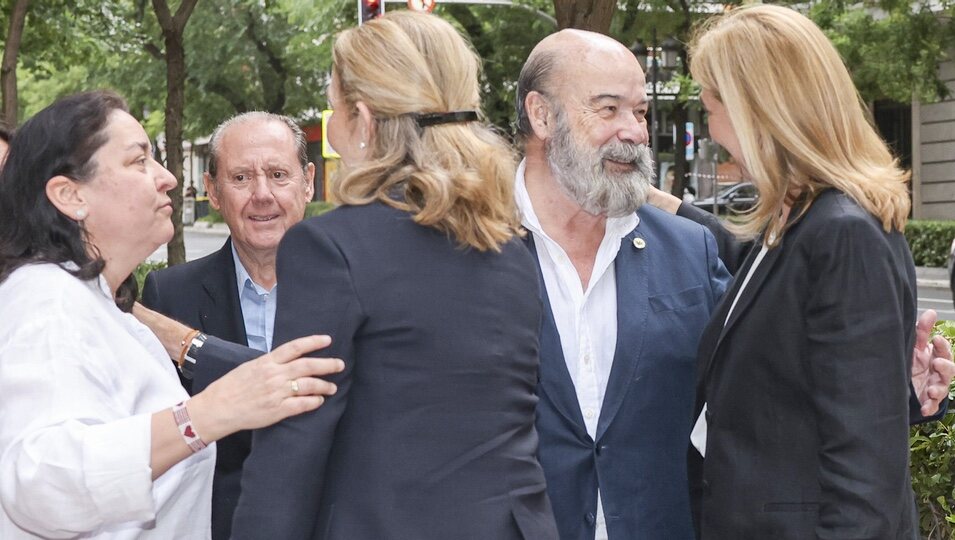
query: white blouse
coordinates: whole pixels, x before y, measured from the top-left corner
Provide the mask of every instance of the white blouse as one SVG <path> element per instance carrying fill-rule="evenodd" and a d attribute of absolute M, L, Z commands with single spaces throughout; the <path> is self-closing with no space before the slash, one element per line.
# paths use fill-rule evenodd
<path fill-rule="evenodd" d="M 82 282 L 55 264 L 38 264 L 18 268 L 0 286 L 0 536 L 3 540 L 44 538 L 155 539 L 206 539 L 210 537 L 211 493 L 215 454 L 214 445 L 185 459 L 153 482 L 150 469 L 151 415 L 187 398 L 163 346 L 147 328 L 115 306 L 104 279 Z"/>

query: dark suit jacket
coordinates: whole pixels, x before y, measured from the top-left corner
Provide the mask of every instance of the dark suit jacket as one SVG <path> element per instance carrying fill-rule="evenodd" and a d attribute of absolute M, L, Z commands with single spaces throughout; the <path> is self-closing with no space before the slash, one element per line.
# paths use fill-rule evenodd
<path fill-rule="evenodd" d="M 229 239 L 219 251 L 197 260 L 150 273 L 145 279 L 142 302 L 145 306 L 204 332 L 235 343 L 248 344 L 237 288 L 235 267 Z M 239 432 L 217 442 L 217 457 L 213 488 L 212 513 L 212 535 L 215 540 L 229 539 L 233 512 L 238 502 L 242 465 L 251 448 L 251 432 Z M 237 364 L 234 359 L 230 358 L 223 362 L 203 361 L 197 363 L 193 379 L 182 381 L 192 395 L 199 392 Z"/>
<path fill-rule="evenodd" d="M 701 530 L 703 539 L 917 538 L 917 523 L 908 470 L 908 395 L 916 309 L 914 266 L 902 233 L 885 234 L 876 220 L 840 192 L 830 190 L 821 194 L 805 215 L 787 231 L 780 246 L 770 250 L 753 275 L 724 328 L 724 321 L 742 280 L 752 264 L 756 250 L 748 258 L 701 338 L 696 411 L 705 400 L 708 408 L 708 436 L 703 470 Z"/>
<path fill-rule="evenodd" d="M 541 331 L 541 371 L 537 426 L 541 438 L 540 457 L 562 540 L 593 540 L 598 484 L 610 539 L 690 539 L 694 537 L 687 490 L 685 452 L 691 428 L 693 386 L 698 338 L 730 279 L 719 259 L 713 237 L 705 228 L 646 205 L 638 211 L 639 225 L 622 242 L 615 263 L 618 340 L 594 441 L 587 432 L 551 310 L 545 307 Z M 634 238 L 643 238 L 646 247 L 639 249 L 633 245 Z M 550 305 L 542 284 L 544 306 Z"/>
<path fill-rule="evenodd" d="M 721 220 L 709 212 L 698 208 L 691 204 L 681 203 L 677 215 L 703 225 L 715 235 L 721 259 L 729 272 L 735 276 L 755 243 L 751 241 L 741 242 L 723 226 Z M 920 403 L 914 389 L 910 388 L 909 407 L 909 416 L 910 424 L 917 424 L 941 419 L 948 412 L 949 398 L 945 398 L 940 405 L 939 410 L 935 415 L 928 417 L 922 416 Z"/>
<path fill-rule="evenodd" d="M 292 227 L 281 243 L 277 264 L 279 290 L 274 341 L 276 346 L 299 336 L 328 333 L 334 342 L 319 354 L 343 358 L 347 370 L 333 378 L 339 391 L 316 410 L 253 433 L 253 450 L 246 463 L 240 501 L 233 525 L 233 538 L 377 540 L 396 539 L 553 540 L 557 534 L 541 468 L 536 458 L 538 440 L 534 425 L 538 363 L 538 333 L 541 311 L 534 261 L 516 238 L 499 253 L 463 249 L 441 232 L 415 224 L 409 214 L 378 203 L 342 208 Z"/>

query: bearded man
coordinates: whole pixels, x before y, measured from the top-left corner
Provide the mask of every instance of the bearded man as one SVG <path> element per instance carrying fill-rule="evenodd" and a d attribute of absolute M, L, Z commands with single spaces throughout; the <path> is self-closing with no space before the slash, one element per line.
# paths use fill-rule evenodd
<path fill-rule="evenodd" d="M 514 191 L 530 249 L 539 262 L 545 314 L 541 326 L 538 419 L 539 453 L 562 540 L 694 539 L 687 484 L 686 453 L 691 427 L 697 344 L 701 331 L 731 278 L 720 261 L 713 236 L 705 227 L 644 204 L 653 174 L 646 125 L 647 100 L 644 75 L 633 53 L 605 35 L 566 29 L 548 37 L 535 47 L 524 66 L 518 83 L 518 128 L 524 141 L 525 158 L 518 170 Z"/>

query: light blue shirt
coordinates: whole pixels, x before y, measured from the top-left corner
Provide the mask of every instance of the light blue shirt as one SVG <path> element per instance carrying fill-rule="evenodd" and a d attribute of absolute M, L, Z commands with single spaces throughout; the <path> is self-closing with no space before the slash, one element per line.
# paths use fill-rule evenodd
<path fill-rule="evenodd" d="M 276 308 L 276 297 L 277 285 L 270 290 L 265 289 L 253 281 L 241 262 L 233 243 L 232 250 L 236 273 L 237 286 L 247 339 L 248 346 L 259 351 L 266 352 L 271 350 Z"/>

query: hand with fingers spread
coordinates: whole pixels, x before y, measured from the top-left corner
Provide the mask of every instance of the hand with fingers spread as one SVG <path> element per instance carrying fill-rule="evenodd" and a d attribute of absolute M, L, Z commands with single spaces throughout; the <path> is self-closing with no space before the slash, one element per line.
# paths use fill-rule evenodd
<path fill-rule="evenodd" d="M 331 396 L 337 391 L 336 385 L 317 378 L 339 372 L 344 368 L 343 360 L 332 358 L 311 358 L 302 355 L 328 346 L 332 341 L 328 336 L 308 336 L 291 341 L 256 359 L 242 364 L 212 384 L 190 400 L 190 410 L 198 431 L 205 436 L 215 440 L 237 431 L 265 427 L 292 416 L 316 409 L 324 402 L 324 396 Z"/>
<path fill-rule="evenodd" d="M 925 311 L 919 318 L 917 323 L 916 340 L 912 364 L 912 384 L 921 405 L 921 414 L 925 417 L 933 416 L 938 412 L 940 405 L 949 394 L 949 386 L 955 374 L 955 364 L 952 360 L 952 352 L 948 341 L 942 336 L 931 336 L 932 330 L 937 318 L 936 312 L 930 309 Z"/>

